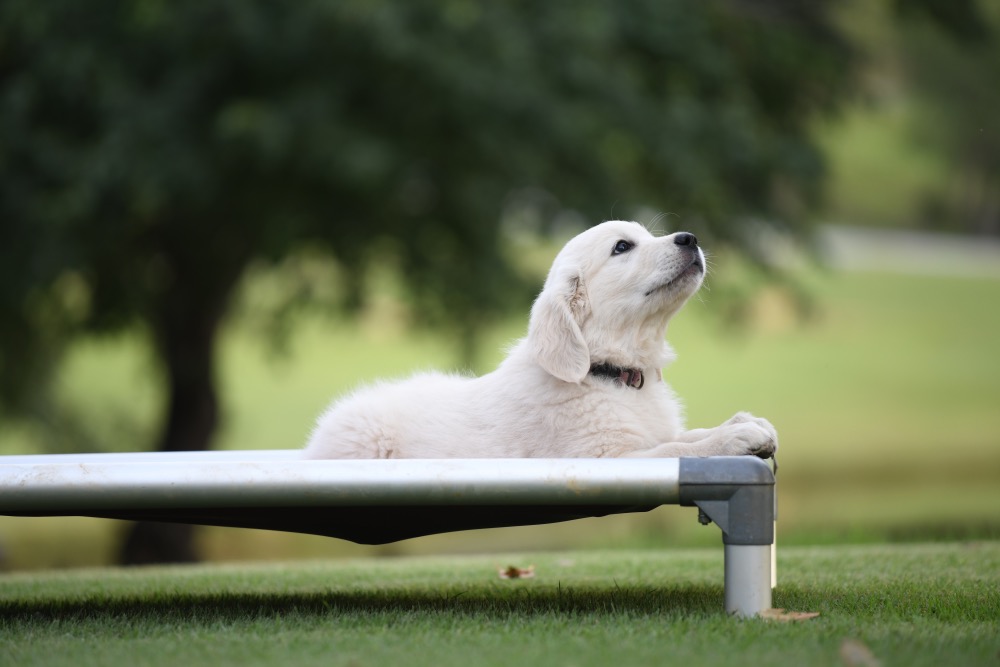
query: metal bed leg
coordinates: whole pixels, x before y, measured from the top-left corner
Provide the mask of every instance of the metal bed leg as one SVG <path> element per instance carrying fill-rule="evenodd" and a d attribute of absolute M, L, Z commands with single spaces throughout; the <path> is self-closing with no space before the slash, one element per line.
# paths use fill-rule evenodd
<path fill-rule="evenodd" d="M 771 568 L 772 545 L 741 545 L 725 544 L 725 609 L 728 614 L 744 617 L 753 616 L 772 607 Z"/>
<path fill-rule="evenodd" d="M 699 507 L 699 520 L 705 524 L 714 522 L 721 528 L 725 547 L 725 608 L 727 613 L 742 617 L 756 616 L 772 606 L 772 586 L 774 581 L 775 485 L 773 472 L 763 461 L 751 457 L 682 458 L 680 465 L 680 504 Z"/>

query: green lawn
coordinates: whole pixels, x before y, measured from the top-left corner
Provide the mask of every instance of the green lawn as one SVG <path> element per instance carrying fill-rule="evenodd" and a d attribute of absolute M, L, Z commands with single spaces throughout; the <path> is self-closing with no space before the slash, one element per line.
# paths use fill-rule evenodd
<path fill-rule="evenodd" d="M 722 550 L 598 551 L 488 557 L 448 557 L 125 570 L 111 569 L 0 576 L 0 664 L 86 667 L 90 665 L 353 665 L 642 665 L 665 664 L 841 665 L 840 648 L 848 640 L 864 645 L 884 665 L 996 665 L 1000 642 L 1000 542 L 919 545 L 791 548 L 779 549 L 779 582 L 774 605 L 797 611 L 820 612 L 819 618 L 795 623 L 732 620 L 722 613 Z M 535 565 L 534 579 L 500 580 L 498 567 Z"/>

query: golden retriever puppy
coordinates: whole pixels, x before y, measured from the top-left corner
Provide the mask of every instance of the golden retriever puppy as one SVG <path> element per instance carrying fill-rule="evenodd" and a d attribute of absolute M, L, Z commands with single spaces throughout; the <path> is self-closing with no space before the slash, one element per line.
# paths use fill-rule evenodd
<path fill-rule="evenodd" d="M 705 258 L 694 235 L 684 232 L 655 237 L 637 222 L 609 221 L 587 230 L 570 240 L 557 256 L 532 310 L 527 336 L 518 342 L 496 370 L 479 378 L 429 372 L 401 382 L 375 384 L 334 403 L 320 416 L 303 454 L 308 458 L 660 457 L 739 455 L 773 456 L 778 444 L 776 431 L 768 421 L 742 412 L 715 428 L 685 429 L 677 398 L 662 378 L 661 371 L 675 356 L 664 339 L 668 321 L 699 288 L 705 275 Z"/>

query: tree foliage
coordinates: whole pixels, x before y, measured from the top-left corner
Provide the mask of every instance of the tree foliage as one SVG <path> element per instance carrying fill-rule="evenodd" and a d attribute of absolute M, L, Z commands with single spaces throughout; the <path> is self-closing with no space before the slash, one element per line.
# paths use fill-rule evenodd
<path fill-rule="evenodd" d="M 826 3 L 655 0 L 479 3 L 468 1 L 307 0 L 292 4 L 250 0 L 4 0 L 0 13 L 0 409 L 25 412 L 36 405 L 63 347 L 77 335 L 140 326 L 149 334 L 169 389 L 160 449 L 208 447 L 218 417 L 213 374 L 215 337 L 237 285 L 253 262 L 279 260 L 302 246 L 321 247 L 341 266 L 355 296 L 372 267 L 392 258 L 420 314 L 469 338 L 478 324 L 503 307 L 518 290 L 518 280 L 501 253 L 501 214 L 515 192 L 544 192 L 551 207 L 572 210 L 591 222 L 643 206 L 676 213 L 682 225 L 718 244 L 743 244 L 747 221 L 801 231 L 821 180 L 822 162 L 806 131 L 814 116 L 833 110 L 850 82 L 850 53 L 828 19 Z"/>
<path fill-rule="evenodd" d="M 740 240 L 740 222 L 752 218 L 794 229 L 804 224 L 802 204 L 814 201 L 822 164 L 805 130 L 811 118 L 832 108 L 849 82 L 848 51 L 827 19 L 825 3 L 632 0 L 622 3 L 311 1 L 289 4 L 250 0 L 98 0 L 6 0 L 0 7 L 0 312 L 0 387 L 4 405 L 24 405 L 63 343 L 78 333 L 146 324 L 168 374 L 195 375 L 211 366 L 211 341 L 235 287 L 251 261 L 277 259 L 305 243 L 321 244 L 358 282 L 390 247 L 414 299 L 431 320 L 467 330 L 506 302 L 514 278 L 498 250 L 500 212 L 512 191 L 536 187 L 595 223 L 611 212 L 643 205 L 677 213 L 683 225 L 722 243 Z"/>
<path fill-rule="evenodd" d="M 952 203 L 940 198 L 925 201 L 927 222 L 933 226 L 1000 235 L 1000 112 L 1000 21 L 1000 10 L 995 4 L 971 0 L 944 2 L 940 0 L 921 0 L 910 5 L 902 4 L 901 41 L 908 82 L 920 107 L 917 129 L 921 140 L 943 154 L 953 168 Z"/>

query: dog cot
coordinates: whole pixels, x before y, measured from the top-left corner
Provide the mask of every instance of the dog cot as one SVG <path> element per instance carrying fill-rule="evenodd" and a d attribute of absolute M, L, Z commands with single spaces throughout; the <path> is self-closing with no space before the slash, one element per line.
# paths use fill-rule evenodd
<path fill-rule="evenodd" d="M 297 450 L 275 450 L 15 456 L 0 457 L 0 514 L 15 516 L 80 516 L 263 529 L 330 536 L 365 544 L 381 544 L 425 535 L 470 529 L 540 524 L 646 510 L 669 504 L 698 507 L 702 523 L 714 522 L 721 528 L 724 546 L 724 593 L 726 613 L 750 617 L 770 607 L 774 573 L 775 478 L 768 463 L 754 457 L 631 459 L 468 459 L 304 460 Z"/>

